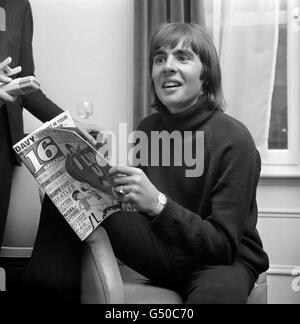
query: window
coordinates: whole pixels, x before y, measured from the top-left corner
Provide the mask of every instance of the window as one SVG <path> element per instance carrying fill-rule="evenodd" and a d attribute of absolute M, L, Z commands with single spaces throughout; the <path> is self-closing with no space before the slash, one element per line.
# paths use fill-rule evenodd
<path fill-rule="evenodd" d="M 300 93 L 299 89 L 300 81 L 300 0 L 280 0 L 279 24 L 279 28 L 274 86 L 272 97 L 272 103 L 269 130 L 268 144 L 267 151 L 262 154 L 263 167 L 262 170 L 262 176 L 300 176 L 300 134 L 299 130 L 300 126 Z M 263 7 L 265 2 L 251 2 L 251 0 L 229 0 L 225 1 L 221 0 L 206 0 L 206 21 L 207 27 L 211 32 L 217 42 L 222 42 L 222 30 L 214 30 L 214 26 L 222 23 L 222 17 L 223 11 L 230 10 L 230 6 L 234 3 L 236 13 L 235 22 L 237 28 L 252 28 L 261 24 L 268 25 L 268 13 Z M 257 13 L 260 9 L 256 6 L 262 6 L 262 15 L 258 16 Z M 220 48 L 220 44 L 217 43 L 215 47 Z M 223 7 L 228 5 L 228 9 Z M 252 15 L 255 10 L 256 14 Z"/>
<path fill-rule="evenodd" d="M 272 102 L 272 107 L 270 123 L 269 136 L 268 151 L 263 160 L 263 175 L 270 176 L 274 175 L 291 176 L 300 176 L 300 149 L 300 135 L 299 131 L 300 123 L 300 116 L 299 112 L 300 102 L 299 90 L 300 74 L 300 17 L 297 18 L 297 11 L 300 6 L 300 0 L 281 0 L 279 34 L 275 80 Z"/>

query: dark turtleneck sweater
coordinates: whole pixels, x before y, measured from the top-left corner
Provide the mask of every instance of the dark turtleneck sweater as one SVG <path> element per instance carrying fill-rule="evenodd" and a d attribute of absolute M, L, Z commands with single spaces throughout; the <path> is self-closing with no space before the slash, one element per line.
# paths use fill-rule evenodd
<path fill-rule="evenodd" d="M 195 148 L 197 131 L 204 131 L 204 170 L 200 176 L 186 177 L 186 170 L 192 166 L 173 164 L 177 148 L 171 148 L 171 157 L 170 166 L 144 166 L 143 169 L 153 184 L 168 197 L 167 203 L 160 215 L 157 216 L 150 222 L 157 233 L 182 250 L 186 251 L 195 263 L 202 265 L 232 264 L 237 258 L 257 275 L 268 269 L 268 258 L 262 247 L 261 241 L 256 228 L 257 220 L 257 214 L 256 191 L 260 173 L 261 164 L 260 157 L 250 134 L 244 125 L 219 110 L 211 108 L 206 96 L 202 96 L 194 106 L 180 113 L 171 114 L 165 108 L 143 119 L 140 124 L 138 129 L 146 133 L 148 137 L 149 163 L 151 163 L 151 134 L 155 131 L 169 131 L 167 132 L 179 131 L 183 140 L 182 148 L 187 145 L 186 141 L 191 141 Z M 190 131 L 191 136 L 184 137 L 185 131 Z M 164 153 L 160 146 L 160 154 Z"/>

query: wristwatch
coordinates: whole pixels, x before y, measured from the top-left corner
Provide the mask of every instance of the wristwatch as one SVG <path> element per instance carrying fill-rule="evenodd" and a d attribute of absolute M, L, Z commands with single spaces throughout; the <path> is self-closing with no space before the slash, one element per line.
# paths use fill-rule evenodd
<path fill-rule="evenodd" d="M 167 198 L 164 194 L 160 192 L 158 196 L 157 197 L 158 204 L 159 204 L 163 207 L 165 206 L 167 202 Z"/>
<path fill-rule="evenodd" d="M 167 202 L 167 197 L 162 193 L 160 191 L 157 197 L 157 203 L 155 208 L 156 209 L 149 213 L 148 214 L 153 217 L 159 215 L 163 209 Z"/>

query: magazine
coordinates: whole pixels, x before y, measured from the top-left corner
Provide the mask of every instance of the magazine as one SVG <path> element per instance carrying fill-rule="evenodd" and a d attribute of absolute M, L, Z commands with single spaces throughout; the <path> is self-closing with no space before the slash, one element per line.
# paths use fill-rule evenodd
<path fill-rule="evenodd" d="M 109 173 L 110 166 L 108 161 L 97 150 L 97 149 L 86 140 L 81 132 L 76 126 L 69 112 L 66 111 L 40 127 L 13 146 L 14 149 L 41 187 L 50 198 L 65 219 L 73 229 L 81 240 L 86 239 L 93 231 L 106 217 L 119 210 L 124 210 L 129 211 L 133 210 L 131 205 L 122 202 L 122 196 L 117 192 L 112 178 Z"/>

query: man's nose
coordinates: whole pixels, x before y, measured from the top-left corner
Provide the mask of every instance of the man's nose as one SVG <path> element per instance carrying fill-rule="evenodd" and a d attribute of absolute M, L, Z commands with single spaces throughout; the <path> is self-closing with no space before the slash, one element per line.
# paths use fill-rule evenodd
<path fill-rule="evenodd" d="M 166 73 L 171 73 L 176 71 L 176 67 L 174 59 L 171 57 L 169 57 L 166 61 L 163 67 L 163 72 Z"/>

